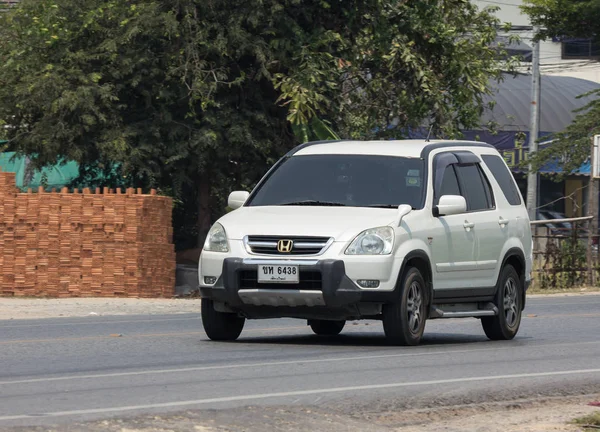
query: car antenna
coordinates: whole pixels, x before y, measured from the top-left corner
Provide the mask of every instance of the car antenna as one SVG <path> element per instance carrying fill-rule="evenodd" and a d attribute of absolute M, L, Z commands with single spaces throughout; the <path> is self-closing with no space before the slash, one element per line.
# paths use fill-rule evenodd
<path fill-rule="evenodd" d="M 431 125 L 426 139 L 425 141 L 428 142 L 430 141 L 430 137 L 433 127 L 433 125 Z"/>

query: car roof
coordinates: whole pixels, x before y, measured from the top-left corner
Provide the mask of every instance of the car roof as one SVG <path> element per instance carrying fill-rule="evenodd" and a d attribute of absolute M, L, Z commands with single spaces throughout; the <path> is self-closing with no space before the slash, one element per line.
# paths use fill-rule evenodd
<path fill-rule="evenodd" d="M 311 155 L 334 154 L 371 155 L 394 156 L 399 156 L 413 158 L 421 158 L 436 148 L 445 147 L 494 147 L 485 143 L 474 141 L 452 140 L 433 140 L 417 139 L 415 140 L 385 140 L 367 141 L 349 140 L 309 142 L 298 146 L 289 153 L 288 156 L 300 156 Z"/>

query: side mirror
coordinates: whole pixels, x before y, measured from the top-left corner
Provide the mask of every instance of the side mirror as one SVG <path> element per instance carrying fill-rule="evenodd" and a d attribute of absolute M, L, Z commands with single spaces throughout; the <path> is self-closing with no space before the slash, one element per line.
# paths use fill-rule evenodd
<path fill-rule="evenodd" d="M 467 209 L 466 201 L 463 196 L 453 195 L 445 195 L 440 198 L 439 203 L 436 207 L 437 216 L 446 216 L 458 214 L 465 213 Z"/>
<path fill-rule="evenodd" d="M 228 200 L 228 206 L 232 209 L 237 209 L 243 206 L 247 200 L 250 194 L 249 192 L 245 191 L 234 191 L 229 195 Z"/>
<path fill-rule="evenodd" d="M 412 207 L 409 205 L 403 204 L 398 207 L 398 211 L 396 219 L 396 226 L 400 226 L 404 217 L 412 211 Z"/>

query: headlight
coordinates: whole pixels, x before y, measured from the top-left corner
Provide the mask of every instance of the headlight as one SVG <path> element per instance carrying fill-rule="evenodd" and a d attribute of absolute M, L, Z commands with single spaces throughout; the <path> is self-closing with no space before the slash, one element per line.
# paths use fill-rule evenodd
<path fill-rule="evenodd" d="M 389 255 L 393 250 L 394 232 L 392 227 L 383 227 L 375 228 L 364 231 L 355 238 L 345 252 L 348 255 Z"/>
<path fill-rule="evenodd" d="M 218 252 L 229 252 L 229 248 L 226 233 L 224 228 L 220 223 L 215 223 L 211 228 L 207 236 L 203 249 L 207 251 Z"/>

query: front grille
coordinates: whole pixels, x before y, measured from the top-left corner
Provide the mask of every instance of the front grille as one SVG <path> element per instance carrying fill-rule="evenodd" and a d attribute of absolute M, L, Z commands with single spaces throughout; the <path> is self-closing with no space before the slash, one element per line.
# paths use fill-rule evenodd
<path fill-rule="evenodd" d="M 322 274 L 318 271 L 300 271 L 298 284 L 268 283 L 259 283 L 257 272 L 256 270 L 244 270 L 239 272 L 239 289 L 282 289 L 305 290 L 322 290 Z"/>
<path fill-rule="evenodd" d="M 246 243 L 249 250 L 252 254 L 269 255 L 290 256 L 311 255 L 316 255 L 322 252 L 327 245 L 331 238 L 325 237 L 314 237 L 292 236 L 288 237 L 280 236 L 247 236 Z M 278 252 L 278 242 L 281 240 L 292 242 L 291 251 L 287 252 Z"/>

